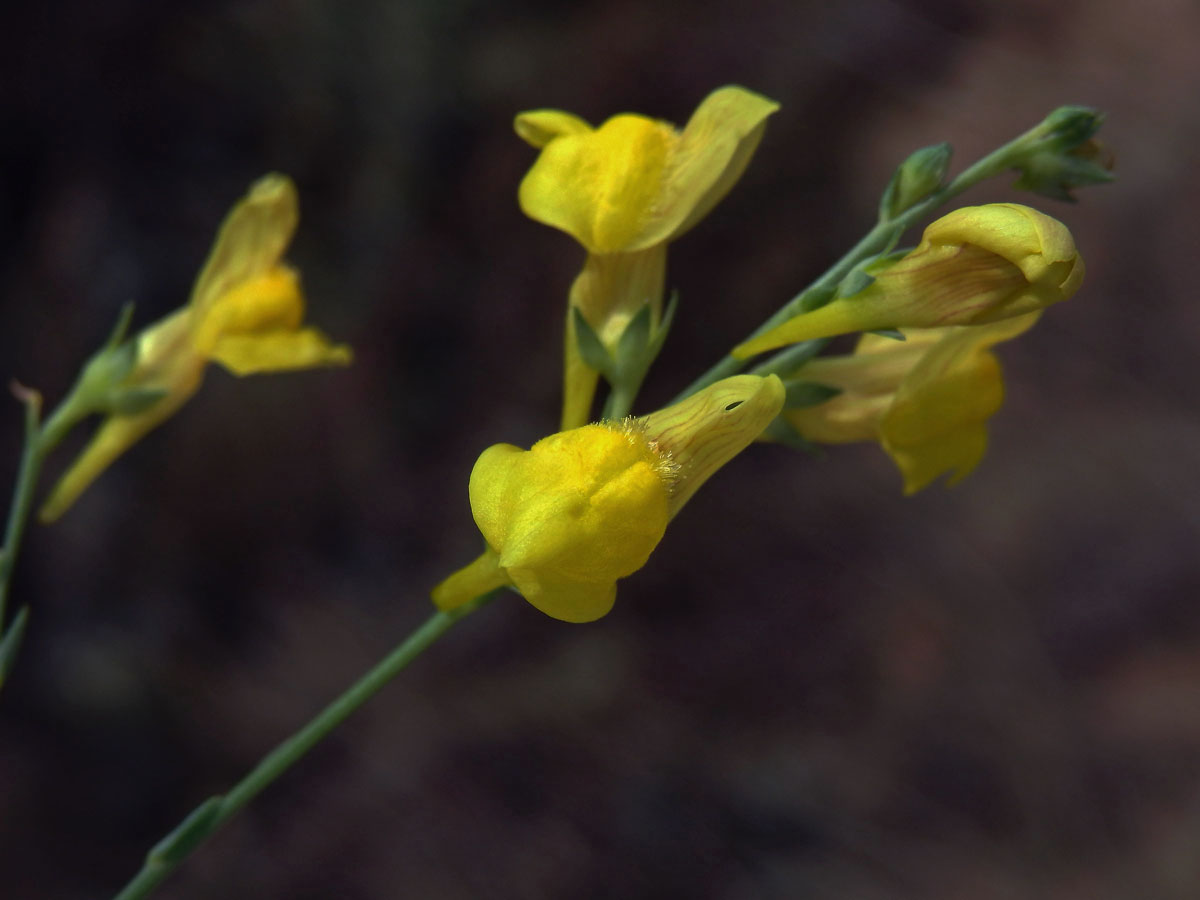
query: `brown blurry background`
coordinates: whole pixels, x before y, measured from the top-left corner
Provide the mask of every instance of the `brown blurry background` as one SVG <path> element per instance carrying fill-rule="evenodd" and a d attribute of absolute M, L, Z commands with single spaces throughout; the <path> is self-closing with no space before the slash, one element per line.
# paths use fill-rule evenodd
<path fill-rule="evenodd" d="M 515 111 L 553 105 L 597 121 L 630 109 L 682 122 L 711 88 L 737 82 L 783 103 L 744 179 L 711 217 L 671 249 L 669 280 L 683 297 L 676 327 L 643 395 L 642 412 L 662 403 L 822 270 L 870 226 L 879 190 L 908 151 L 944 139 L 956 146 L 955 170 L 1069 102 L 1105 109 L 1120 181 L 1081 193 L 1078 205 L 1031 199 L 993 181 L 963 199 L 1032 201 L 1071 226 L 1089 268 L 1083 291 L 1002 353 L 1010 392 L 983 466 L 961 486 L 903 499 L 892 463 L 873 445 L 835 449 L 819 461 L 776 447 L 752 448 L 696 495 L 645 569 L 621 584 L 615 612 L 592 626 L 566 626 L 509 597 L 464 622 L 199 853 L 158 894 L 164 898 L 931 898 L 1192 898 L 1200 896 L 1200 399 L 1195 370 L 1200 314 L 1195 295 L 1200 8 L 1192 0 L 951 2 L 481 2 L 52 2 L 6 11 L 0 37 L 0 373 L 59 397 L 131 298 L 141 327 L 184 303 L 222 216 L 256 176 L 278 169 L 297 179 L 304 218 L 290 258 L 303 272 L 313 321 L 357 349 L 351 370 L 236 380 L 215 368 L 188 407 L 118 462 L 56 527 L 32 529 L 15 578 L 15 601 L 33 607 L 24 653 L 0 700 L 0 897 L 104 898 L 133 874 L 148 846 L 205 796 L 224 789 L 429 614 L 428 587 L 479 551 L 465 479 L 479 450 L 499 440 L 528 445 L 556 425 L 564 296 L 583 256 L 571 239 L 522 217 L 515 187 L 535 154 L 510 131 Z M 20 447 L 20 406 L 0 401 L 0 483 L 6 496 Z M 79 433 L 50 462 L 55 476 L 83 442 Z"/>

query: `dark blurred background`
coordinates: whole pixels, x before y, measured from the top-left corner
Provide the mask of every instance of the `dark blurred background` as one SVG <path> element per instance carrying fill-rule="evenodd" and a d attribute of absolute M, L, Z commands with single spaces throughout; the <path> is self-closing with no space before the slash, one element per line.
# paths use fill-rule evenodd
<path fill-rule="evenodd" d="M 287 171 L 300 186 L 303 223 L 289 258 L 304 272 L 311 320 L 357 349 L 352 369 L 237 380 L 214 367 L 187 408 L 120 460 L 55 527 L 31 529 L 13 588 L 33 616 L 22 658 L 0 700 L 0 896 L 18 898 L 104 898 L 131 877 L 148 846 L 205 796 L 224 789 L 429 614 L 428 587 L 479 552 L 465 487 L 476 454 L 496 440 L 527 445 L 556 426 L 564 296 L 583 256 L 571 239 L 522 217 L 514 192 L 535 154 L 510 131 L 514 112 L 549 105 L 598 121 L 630 109 L 681 122 L 713 87 L 738 82 L 783 103 L 744 179 L 713 215 L 671 249 L 669 280 L 683 296 L 678 322 L 643 395 L 642 412 L 663 403 L 865 232 L 892 167 L 916 146 L 951 140 L 957 169 L 1068 102 L 1108 111 L 1102 138 L 1117 153 L 1118 183 L 1081 192 L 1078 205 L 1031 199 L 993 181 L 963 199 L 1032 201 L 1071 226 L 1089 268 L 1084 289 L 1019 341 L 1001 347 L 1010 392 L 983 466 L 960 487 L 902 498 L 898 474 L 877 446 L 839 447 L 818 461 L 777 447 L 752 448 L 691 501 L 645 569 L 621 584 L 615 612 L 596 624 L 569 627 L 510 597 L 469 618 L 208 845 L 158 894 L 164 898 L 998 898 L 1192 898 L 1200 896 L 1200 407 L 1195 285 L 1200 8 L 1192 0 L 943 2 L 506 2 L 52 2 L 9 8 L 0 33 L 0 373 L 59 398 L 130 299 L 141 327 L 183 304 L 221 218 L 257 175 Z M 10 400 L 0 422 L 4 498 L 19 455 L 21 408 Z M 79 433 L 50 461 L 49 479 L 83 443 Z"/>

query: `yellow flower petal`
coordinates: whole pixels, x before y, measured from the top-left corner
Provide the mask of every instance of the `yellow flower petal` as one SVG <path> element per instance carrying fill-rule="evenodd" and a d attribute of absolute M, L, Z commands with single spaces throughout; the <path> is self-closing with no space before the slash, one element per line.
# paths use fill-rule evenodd
<path fill-rule="evenodd" d="M 985 249 L 1017 266 L 1031 285 L 1044 285 L 1057 291 L 1063 299 L 1074 293 L 1082 282 L 1084 267 L 1069 231 L 1063 223 L 1030 207 L 1013 203 L 997 203 L 960 209 L 932 223 L 926 230 L 923 240 L 933 245 L 974 245 Z"/>
<path fill-rule="evenodd" d="M 659 461 L 649 447 L 632 440 L 627 435 L 604 426 L 594 425 L 552 435 L 539 441 L 510 468 L 504 467 L 505 476 L 513 481 L 506 499 L 504 544 L 497 547 L 502 568 L 541 571 L 551 579 L 604 583 L 632 573 L 642 566 L 664 532 L 667 520 L 667 486 L 659 472 Z M 492 476 L 491 466 L 481 458 L 483 479 Z"/>
<path fill-rule="evenodd" d="M 518 197 L 522 209 L 529 217 L 572 234 L 591 253 L 607 253 L 625 250 L 640 231 L 658 199 L 667 158 L 678 138 L 668 123 L 628 114 L 611 117 L 596 131 L 570 133 L 548 142 L 520 186 Z"/>
<path fill-rule="evenodd" d="M 822 357 L 803 366 L 795 375 L 842 389 L 842 393 L 819 405 L 786 411 L 783 416 L 803 437 L 823 444 L 877 440 L 903 473 L 906 494 L 913 493 L 948 471 L 950 485 L 964 478 L 980 461 L 986 448 L 986 422 L 1000 407 L 1004 396 L 1000 364 L 990 348 L 1031 328 L 1041 313 L 1035 312 L 979 326 L 955 326 L 932 329 L 904 329 L 905 342 L 864 334 L 853 356 Z"/>
<path fill-rule="evenodd" d="M 296 273 L 287 266 L 277 265 L 256 276 L 238 284 L 200 309 L 192 310 L 193 345 L 198 353 L 207 356 L 211 354 L 215 345 L 225 336 L 297 329 L 304 317 L 304 302 Z"/>
<path fill-rule="evenodd" d="M 963 426 L 934 440 L 911 446 L 885 445 L 887 451 L 900 470 L 904 481 L 904 495 L 909 496 L 926 487 L 942 474 L 950 472 L 945 485 L 950 486 L 958 483 L 977 467 L 986 452 L 987 430 L 983 422 Z"/>
<path fill-rule="evenodd" d="M 218 339 L 210 358 L 237 376 L 242 376 L 265 372 L 294 370 L 320 367 L 349 365 L 353 359 L 352 350 L 345 344 L 334 344 L 319 330 L 310 328 L 297 331 L 278 331 L 261 334 L 235 334 Z"/>
<path fill-rule="evenodd" d="M 520 502 L 519 496 L 514 496 L 520 488 L 520 478 L 514 470 L 525 451 L 511 444 L 498 444 L 485 449 L 474 465 L 469 482 L 469 500 L 475 522 L 490 547 L 499 548 L 505 545 L 511 521 L 509 511 L 515 502 Z"/>
<path fill-rule="evenodd" d="M 766 119 L 779 105 L 742 88 L 730 86 L 715 91 L 702 102 L 681 134 L 668 123 L 633 114 L 615 115 L 593 131 L 581 119 L 556 111 L 537 111 L 517 116 L 517 133 L 543 151 L 519 187 L 519 201 L 524 212 L 532 218 L 572 234 L 591 254 L 637 251 L 678 237 L 707 214 L 740 177 L 762 136 Z"/>
<path fill-rule="evenodd" d="M 510 584 L 510 578 L 500 569 L 498 554 L 490 547 L 472 563 L 457 571 L 437 585 L 432 592 L 432 599 L 438 610 L 447 611 L 455 609 L 493 590 Z"/>
<path fill-rule="evenodd" d="M 201 314 L 212 304 L 242 284 L 266 272 L 278 263 L 291 240 L 298 223 L 298 200 L 294 183 L 286 176 L 275 173 L 262 177 L 252 185 L 246 197 L 233 208 L 220 228 L 217 238 L 192 292 L 191 307 Z"/>
<path fill-rule="evenodd" d="M 767 117 L 779 108 L 779 103 L 734 85 L 713 91 L 699 106 L 685 127 L 675 147 L 664 175 L 664 182 L 651 220 L 629 249 L 635 249 L 662 241 L 677 239 L 707 215 L 741 177 L 764 133 Z"/>
<path fill-rule="evenodd" d="M 474 518 L 511 584 L 544 613 L 566 621 L 588 621 L 606 613 L 612 604 L 616 581 L 641 567 L 661 538 L 667 523 L 667 488 L 657 456 L 648 445 L 619 430 L 596 424 L 545 437 L 526 452 L 510 445 L 496 445 L 483 452 L 472 471 L 469 490 Z M 460 586 L 449 579 L 438 589 L 441 602 L 465 603 Z M 450 576 L 466 582 L 470 576 Z"/>
<path fill-rule="evenodd" d="M 536 569 L 509 568 L 508 573 L 516 590 L 534 607 L 553 618 L 572 623 L 584 623 L 594 621 L 610 612 L 615 602 L 616 581 L 592 582 L 556 577 L 551 573 Z"/>
<path fill-rule="evenodd" d="M 593 130 L 588 122 L 577 116 L 560 110 L 544 109 L 522 113 L 516 116 L 514 122 L 514 129 L 519 136 L 536 149 L 542 149 L 553 139 L 567 135 L 587 133 Z"/>
<path fill-rule="evenodd" d="M 1034 313 L 980 326 L 943 329 L 946 334 L 929 349 L 902 380 L 891 403 L 879 421 L 879 437 L 883 448 L 902 471 L 906 495 L 922 489 L 943 473 L 950 473 L 947 484 L 955 484 L 975 469 L 985 453 L 987 440 L 986 421 L 1000 409 L 1005 394 L 999 361 L 989 348 L 1024 332 L 1034 324 L 1041 313 Z"/>
<path fill-rule="evenodd" d="M 200 384 L 198 376 L 190 390 L 177 392 L 167 396 L 150 408 L 136 415 L 112 415 L 107 417 L 80 455 L 57 483 L 39 510 L 38 517 L 42 523 L 54 522 L 69 508 L 88 486 L 124 452 L 172 414 L 196 391 Z"/>

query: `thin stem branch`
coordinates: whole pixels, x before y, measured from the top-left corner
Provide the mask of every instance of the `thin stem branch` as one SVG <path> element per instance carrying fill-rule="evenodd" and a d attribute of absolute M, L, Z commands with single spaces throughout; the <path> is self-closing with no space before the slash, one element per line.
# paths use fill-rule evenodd
<path fill-rule="evenodd" d="M 41 407 L 41 397 L 37 392 L 14 384 L 14 391 L 25 406 L 25 435 L 23 448 L 6 525 L 3 546 L 0 550 L 0 631 L 4 625 L 12 573 L 24 534 L 28 519 L 35 487 L 39 476 L 44 455 L 40 438 L 39 420 Z"/>
<path fill-rule="evenodd" d="M 40 423 L 42 400 L 40 393 L 13 382 L 12 391 L 25 407 L 24 444 L 6 524 L 3 544 L 0 548 L 0 687 L 4 684 L 15 661 L 28 620 L 28 606 L 23 606 L 6 628 L 7 607 L 13 572 L 29 519 L 35 491 L 45 458 L 75 424 L 90 413 L 91 408 L 81 401 L 77 388 L 54 410 L 44 424 Z"/>
<path fill-rule="evenodd" d="M 115 900 L 135 900 L 146 897 L 196 849 L 263 790 L 277 779 L 448 630 L 456 622 L 494 596 L 498 590 L 454 610 L 436 612 L 399 645 L 307 724 L 265 756 L 254 768 L 226 794 L 213 797 L 201 804 L 172 831 L 150 850 L 140 871 L 116 896 Z"/>

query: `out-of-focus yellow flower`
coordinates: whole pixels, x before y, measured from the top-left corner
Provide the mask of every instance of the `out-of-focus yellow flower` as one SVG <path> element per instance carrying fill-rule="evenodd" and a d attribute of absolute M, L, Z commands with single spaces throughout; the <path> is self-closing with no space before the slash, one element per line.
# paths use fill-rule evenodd
<path fill-rule="evenodd" d="M 732 355 L 742 358 L 800 341 L 860 331 L 895 328 L 923 328 L 990 323 L 1039 310 L 1074 295 L 1083 280 L 1084 266 L 1068 229 L 1062 223 L 1034 209 L 1019 204 L 999 203 L 958 209 L 927 226 L 920 244 L 897 262 L 871 272 L 875 280 L 863 290 L 792 319 L 770 331 L 735 348 Z"/>
<path fill-rule="evenodd" d="M 613 116 L 596 129 L 575 115 L 557 110 L 540 110 L 519 114 L 514 122 L 517 134 L 541 152 L 519 187 L 520 208 L 531 218 L 570 233 L 589 252 L 585 266 L 570 290 L 569 306 L 578 310 L 611 352 L 631 319 L 649 303 L 652 329 L 660 324 L 665 281 L 666 245 L 692 227 L 712 209 L 740 177 L 762 136 L 767 118 L 779 105 L 740 87 L 730 86 L 716 90 L 701 103 L 681 133 L 665 122 L 631 114 Z M 598 374 L 584 363 L 578 352 L 573 316 L 568 313 L 563 428 L 577 427 L 588 420 Z"/>
<path fill-rule="evenodd" d="M 181 407 L 199 388 L 208 362 L 215 361 L 236 375 L 347 364 L 353 356 L 348 346 L 332 344 L 319 330 L 302 327 L 304 304 L 297 273 L 281 261 L 298 223 L 298 200 L 293 182 L 284 175 L 272 174 L 259 179 L 226 218 L 186 306 L 141 332 L 133 341 L 133 364 L 126 377 L 110 391 L 117 400 L 91 442 L 55 487 L 39 514 L 42 521 L 56 520 L 78 496 L 120 454 Z M 119 402 L 120 396 L 144 395 L 153 399 L 126 411 Z"/>
<path fill-rule="evenodd" d="M 948 485 L 960 481 L 978 465 L 986 449 L 988 419 L 1001 407 L 1004 390 L 1000 365 L 990 347 L 1021 334 L 1033 325 L 1041 313 L 1036 312 L 974 327 L 958 326 L 930 329 L 903 329 L 904 342 L 873 334 L 862 335 L 853 356 L 822 357 L 806 364 L 798 374 L 803 378 L 841 389 L 840 394 L 820 405 L 785 411 L 784 417 L 804 438 L 821 443 L 878 441 L 901 470 L 906 495 L 919 490 L 949 471 Z"/>
<path fill-rule="evenodd" d="M 546 437 L 526 451 L 509 444 L 492 445 L 478 459 L 470 477 L 469 494 L 473 516 L 489 547 L 482 556 L 435 587 L 432 600 L 441 610 L 453 609 L 496 587 L 511 586 L 542 612 L 568 622 L 588 622 L 607 614 L 615 601 L 616 581 L 642 567 L 663 535 L 668 522 L 711 475 L 753 441 L 781 410 L 785 392 L 779 378 L 743 375 L 724 380 L 671 407 L 645 417 L 582 426 Z"/>

